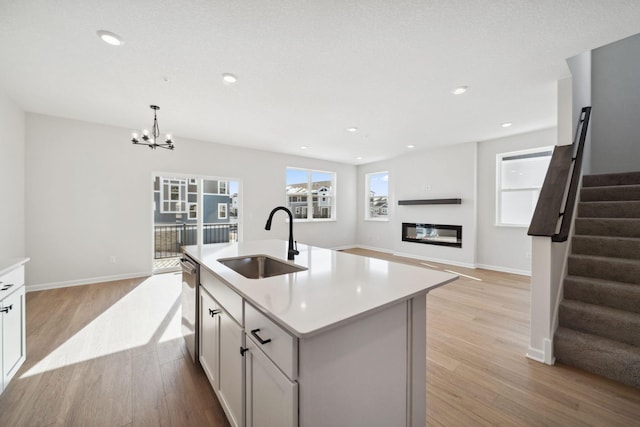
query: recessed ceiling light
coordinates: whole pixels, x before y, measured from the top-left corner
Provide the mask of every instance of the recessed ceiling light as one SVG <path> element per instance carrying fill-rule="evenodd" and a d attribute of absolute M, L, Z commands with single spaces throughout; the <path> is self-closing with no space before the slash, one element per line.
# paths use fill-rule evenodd
<path fill-rule="evenodd" d="M 501 127 L 506 128 L 512 126 L 513 123 L 509 122 L 504 122 L 506 123 L 501 123 Z"/>
<path fill-rule="evenodd" d="M 115 46 L 119 46 L 123 44 L 122 38 L 116 34 L 105 30 L 99 30 L 98 32 L 97 30 L 97 35 L 106 43 Z"/>
<path fill-rule="evenodd" d="M 460 86 L 451 91 L 454 95 L 458 95 L 462 94 L 466 92 L 468 88 L 468 86 Z"/>
<path fill-rule="evenodd" d="M 361 160 L 364 158 L 362 156 L 358 156 L 357 158 L 356 156 L 356 160 Z"/>
<path fill-rule="evenodd" d="M 407 148 L 411 149 L 415 148 L 415 145 L 411 144 L 412 145 L 407 145 Z"/>
<path fill-rule="evenodd" d="M 235 75 L 228 73 L 224 73 L 222 76 L 225 83 L 231 84 L 236 83 L 238 79 L 237 78 Z"/>
<path fill-rule="evenodd" d="M 358 128 L 356 127 L 350 127 L 346 129 L 349 132 L 354 133 L 352 132 L 357 132 L 358 130 Z"/>
<path fill-rule="evenodd" d="M 309 147 L 302 145 L 304 146 L 300 146 L 300 149 L 303 150 L 305 150 Z"/>

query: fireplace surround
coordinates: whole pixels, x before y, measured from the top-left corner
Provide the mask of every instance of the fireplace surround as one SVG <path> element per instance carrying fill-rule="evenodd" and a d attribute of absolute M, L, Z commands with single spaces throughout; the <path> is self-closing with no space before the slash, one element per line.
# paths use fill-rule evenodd
<path fill-rule="evenodd" d="M 436 245 L 462 248 L 462 226 L 454 225 L 433 224 L 421 223 L 406 223 L 402 222 L 402 241 Z"/>

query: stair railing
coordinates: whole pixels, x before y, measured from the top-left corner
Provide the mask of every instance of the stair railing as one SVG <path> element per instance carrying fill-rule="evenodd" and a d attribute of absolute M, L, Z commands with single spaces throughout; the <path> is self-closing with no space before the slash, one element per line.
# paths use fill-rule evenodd
<path fill-rule="evenodd" d="M 559 146 L 555 147 L 531 222 L 528 232 L 529 236 L 544 236 L 551 237 L 553 242 L 563 242 L 567 240 L 569 235 L 581 173 L 583 154 L 591 112 L 591 106 L 582 108 L 573 141 L 571 145 Z"/>

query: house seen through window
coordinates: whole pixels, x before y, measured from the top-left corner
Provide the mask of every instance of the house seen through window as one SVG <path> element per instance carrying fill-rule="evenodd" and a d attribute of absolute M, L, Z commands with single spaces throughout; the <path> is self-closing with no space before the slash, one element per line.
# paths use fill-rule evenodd
<path fill-rule="evenodd" d="M 330 220 L 335 219 L 335 172 L 328 172 L 287 167 L 286 172 L 286 205 L 292 212 L 294 219 L 299 220 Z"/>
<path fill-rule="evenodd" d="M 497 194 L 496 225 L 529 226 L 533 214 L 552 154 L 552 147 L 546 147 L 527 150 L 498 154 L 496 161 L 497 169 L 496 174 Z"/>
<path fill-rule="evenodd" d="M 388 196 L 389 192 L 388 177 L 388 171 L 380 172 L 366 174 L 365 199 L 366 203 L 365 212 L 365 220 L 388 220 Z"/>

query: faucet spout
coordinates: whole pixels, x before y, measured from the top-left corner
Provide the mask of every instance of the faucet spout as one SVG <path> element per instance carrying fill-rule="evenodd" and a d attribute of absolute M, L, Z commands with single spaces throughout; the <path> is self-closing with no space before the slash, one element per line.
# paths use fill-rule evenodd
<path fill-rule="evenodd" d="M 272 219 L 275 213 L 279 210 L 283 210 L 288 214 L 289 218 L 289 230 L 288 253 L 287 260 L 294 260 L 294 256 L 299 254 L 299 251 L 297 249 L 297 244 L 294 248 L 293 231 L 293 216 L 290 210 L 283 206 L 278 206 L 271 211 L 265 226 L 265 230 L 271 230 Z"/>

